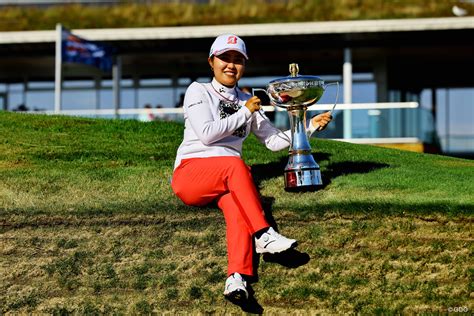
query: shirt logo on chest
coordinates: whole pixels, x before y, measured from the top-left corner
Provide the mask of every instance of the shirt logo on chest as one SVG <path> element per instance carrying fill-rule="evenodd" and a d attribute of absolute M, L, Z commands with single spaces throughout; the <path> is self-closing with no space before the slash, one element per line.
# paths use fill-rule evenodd
<path fill-rule="evenodd" d="M 234 114 L 242 107 L 238 104 L 238 102 L 233 102 L 222 100 L 220 100 L 218 108 L 220 117 L 222 119 Z M 244 124 L 237 129 L 236 129 L 232 135 L 238 137 L 242 138 L 246 137 L 246 130 L 247 125 L 245 122 Z"/>

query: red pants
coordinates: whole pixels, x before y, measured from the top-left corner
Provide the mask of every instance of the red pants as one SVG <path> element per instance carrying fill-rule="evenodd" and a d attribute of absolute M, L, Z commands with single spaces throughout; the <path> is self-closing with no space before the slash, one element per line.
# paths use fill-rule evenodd
<path fill-rule="evenodd" d="M 219 208 L 223 211 L 227 228 L 226 233 L 228 256 L 228 275 L 236 272 L 247 275 L 253 276 L 253 234 L 257 231 L 270 226 L 267 222 L 248 166 L 238 157 L 229 157 L 194 158 L 182 160 L 179 166 L 175 169 L 172 180 L 172 188 L 176 195 L 187 205 L 202 206 L 216 200 Z"/>

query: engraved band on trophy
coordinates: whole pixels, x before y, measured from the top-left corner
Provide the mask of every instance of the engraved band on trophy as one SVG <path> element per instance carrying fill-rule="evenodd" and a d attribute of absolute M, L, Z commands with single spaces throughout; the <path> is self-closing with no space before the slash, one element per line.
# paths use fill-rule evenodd
<path fill-rule="evenodd" d="M 339 82 L 325 84 L 321 78 L 314 76 L 298 75 L 299 69 L 298 65 L 293 63 L 289 65 L 290 71 L 290 76 L 284 77 L 270 81 L 265 91 L 269 98 L 272 105 L 286 109 L 288 112 L 291 130 L 291 144 L 289 150 L 289 159 L 284 171 L 285 186 L 285 190 L 290 191 L 313 191 L 322 185 L 322 181 L 320 169 L 311 152 L 311 149 L 306 128 L 306 112 L 308 107 L 316 103 L 322 96 L 327 86 L 335 84 L 337 85 L 336 101 L 331 111 L 331 114 L 337 102 L 339 87 Z"/>

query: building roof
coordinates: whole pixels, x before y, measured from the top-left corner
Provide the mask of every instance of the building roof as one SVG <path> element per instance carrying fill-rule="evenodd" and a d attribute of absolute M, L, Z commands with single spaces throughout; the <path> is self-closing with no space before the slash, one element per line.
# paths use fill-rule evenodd
<path fill-rule="evenodd" d="M 76 29 L 71 32 L 89 40 L 105 42 L 115 47 L 122 60 L 122 73 L 124 77 L 147 78 L 177 78 L 184 77 L 197 78 L 211 75 L 207 64 L 208 52 L 214 38 L 222 33 L 234 33 L 243 37 L 246 43 L 250 59 L 246 68 L 246 77 L 287 75 L 289 63 L 299 62 L 302 74 L 338 74 L 342 73 L 343 53 L 345 48 L 352 48 L 353 72 L 369 72 L 376 74 L 379 69 L 387 69 L 387 83 L 391 88 L 406 87 L 413 89 L 429 86 L 473 86 L 472 74 L 464 69 L 474 69 L 474 17 L 451 17 L 410 19 L 283 23 L 231 25 L 106 29 Z M 0 80 L 7 82 L 21 82 L 25 80 L 51 80 L 54 76 L 54 46 L 56 34 L 55 30 L 43 31 L 0 32 Z M 69 64 L 65 72 L 70 78 L 89 78 L 94 71 Z M 111 74 L 101 74 L 107 78 Z"/>
<path fill-rule="evenodd" d="M 474 17 L 450 17 L 443 18 L 399 19 L 314 22 L 280 23 L 247 24 L 235 25 L 184 26 L 172 27 L 129 28 L 109 29 L 79 29 L 73 30 L 75 34 L 82 36 L 90 40 L 105 41 L 146 40 L 205 38 L 215 37 L 220 34 L 227 33 L 234 33 L 243 37 L 264 36 L 278 36 L 320 34 L 345 34 L 391 32 L 441 31 L 450 30 L 474 30 Z M 0 32 L 0 44 L 33 43 L 47 43 L 55 41 L 55 30 L 48 31 L 26 31 Z"/>

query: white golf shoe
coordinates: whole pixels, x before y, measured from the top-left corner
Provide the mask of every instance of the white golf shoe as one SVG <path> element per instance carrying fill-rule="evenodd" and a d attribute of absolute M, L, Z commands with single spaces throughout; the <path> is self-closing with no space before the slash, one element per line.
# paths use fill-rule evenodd
<path fill-rule="evenodd" d="M 258 238 L 255 238 L 256 252 L 260 254 L 265 253 L 279 253 L 289 249 L 297 246 L 297 241 L 293 239 L 286 238 L 277 232 L 270 226 L 269 229 Z"/>
<path fill-rule="evenodd" d="M 239 273 L 235 272 L 227 278 L 225 285 L 224 295 L 229 298 L 236 300 L 248 299 L 248 292 L 246 286 L 246 282 Z"/>

